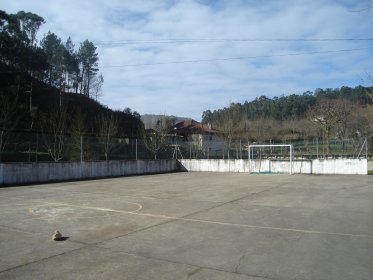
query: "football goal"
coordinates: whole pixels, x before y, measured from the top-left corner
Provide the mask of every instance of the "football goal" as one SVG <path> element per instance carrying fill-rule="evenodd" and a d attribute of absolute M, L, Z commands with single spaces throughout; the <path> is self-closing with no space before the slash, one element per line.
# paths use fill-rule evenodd
<path fill-rule="evenodd" d="M 293 165 L 294 149 L 293 145 L 287 144 L 268 144 L 266 145 L 248 145 L 248 156 L 250 167 L 253 173 L 288 173 L 293 174 Z"/>

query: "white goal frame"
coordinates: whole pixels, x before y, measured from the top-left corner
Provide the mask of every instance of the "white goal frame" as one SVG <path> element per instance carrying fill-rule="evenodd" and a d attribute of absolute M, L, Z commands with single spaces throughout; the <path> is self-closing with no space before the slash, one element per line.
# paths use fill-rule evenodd
<path fill-rule="evenodd" d="M 250 167 L 251 165 L 251 164 L 254 148 L 258 148 L 279 147 L 287 147 L 289 148 L 290 162 L 290 173 L 292 176 L 293 172 L 293 162 L 294 150 L 294 146 L 290 144 L 270 144 L 256 145 L 258 144 L 250 145 L 249 143 L 248 148 L 248 156 Z"/>

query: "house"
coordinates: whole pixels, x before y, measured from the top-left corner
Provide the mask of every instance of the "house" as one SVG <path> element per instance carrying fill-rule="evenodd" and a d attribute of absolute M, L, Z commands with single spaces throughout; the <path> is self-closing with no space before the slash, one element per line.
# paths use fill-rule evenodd
<path fill-rule="evenodd" d="M 182 146 L 186 141 L 191 146 L 204 154 L 210 154 L 215 152 L 224 150 L 225 144 L 223 140 L 222 133 L 218 130 L 212 128 L 210 124 L 203 124 L 196 121 L 192 119 L 187 119 L 185 120 L 174 124 L 172 128 L 176 139 L 180 139 Z"/>

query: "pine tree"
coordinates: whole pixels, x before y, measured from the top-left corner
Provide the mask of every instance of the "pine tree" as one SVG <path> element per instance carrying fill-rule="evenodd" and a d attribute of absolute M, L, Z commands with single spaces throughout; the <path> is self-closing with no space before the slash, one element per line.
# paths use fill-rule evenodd
<path fill-rule="evenodd" d="M 80 66 L 81 72 L 80 71 L 81 77 L 81 86 L 80 93 L 90 97 L 91 85 L 92 79 L 97 75 L 98 69 L 98 55 L 96 51 L 96 48 L 92 42 L 85 40 L 80 46 L 78 53 L 78 58 Z"/>

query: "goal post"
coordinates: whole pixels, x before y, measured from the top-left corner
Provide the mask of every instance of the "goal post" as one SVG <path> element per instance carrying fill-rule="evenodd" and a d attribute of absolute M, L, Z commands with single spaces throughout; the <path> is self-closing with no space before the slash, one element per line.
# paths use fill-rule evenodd
<path fill-rule="evenodd" d="M 293 174 L 294 149 L 293 145 L 289 144 L 266 144 L 260 145 L 254 144 L 252 145 L 248 144 L 248 158 L 250 166 L 251 168 L 252 164 L 252 161 L 256 159 L 254 159 L 255 154 L 255 150 L 259 149 L 260 159 L 261 160 L 262 159 L 262 155 L 261 150 L 264 149 L 270 149 L 271 151 L 268 159 L 271 163 L 271 158 L 275 155 L 277 160 L 278 155 L 279 157 L 280 155 L 281 160 L 285 160 L 285 158 L 289 158 L 289 166 L 290 164 L 289 173 Z M 282 148 L 286 148 L 286 151 L 289 151 L 288 156 L 289 157 L 283 157 L 283 153 L 278 154 L 278 148 L 279 150 L 280 148 L 282 152 Z M 274 154 L 273 149 L 277 150 Z M 265 152 L 264 155 L 265 157 Z"/>

